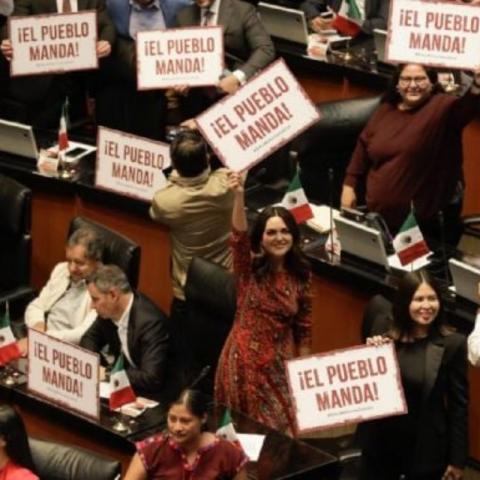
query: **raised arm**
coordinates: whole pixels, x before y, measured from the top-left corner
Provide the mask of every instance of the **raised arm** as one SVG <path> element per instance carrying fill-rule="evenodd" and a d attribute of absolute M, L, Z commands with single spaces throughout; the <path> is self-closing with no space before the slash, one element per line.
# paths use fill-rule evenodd
<path fill-rule="evenodd" d="M 231 172 L 228 179 L 229 187 L 234 193 L 234 201 L 232 215 L 232 227 L 239 232 L 245 232 L 248 228 L 247 220 L 245 211 L 244 188 L 246 173 Z"/>

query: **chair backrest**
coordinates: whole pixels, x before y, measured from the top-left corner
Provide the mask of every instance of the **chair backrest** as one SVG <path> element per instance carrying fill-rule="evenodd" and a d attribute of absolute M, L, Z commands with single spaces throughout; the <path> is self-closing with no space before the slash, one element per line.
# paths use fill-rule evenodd
<path fill-rule="evenodd" d="M 381 335 L 385 333 L 390 329 L 392 322 L 392 303 L 387 299 L 381 295 L 375 295 L 368 303 L 364 313 L 361 334 L 364 341 L 369 337 L 376 335 Z"/>
<path fill-rule="evenodd" d="M 100 456 L 95 453 L 79 448 L 36 439 L 29 438 L 29 442 L 33 459 L 39 477 L 44 480 L 115 480 L 120 478 L 121 470 L 120 462 Z"/>
<path fill-rule="evenodd" d="M 333 198 L 335 207 L 339 205 L 340 194 L 345 172 L 356 144 L 358 136 L 379 104 L 380 97 L 359 98 L 321 103 L 317 105 L 321 115 L 321 119 L 292 142 L 291 150 L 296 152 L 299 161 L 301 181 L 308 198 L 317 202 L 327 204 L 329 200 L 330 183 L 328 171 L 331 167 L 334 173 L 333 186 Z"/>
<path fill-rule="evenodd" d="M 213 379 L 220 354 L 233 322 L 236 308 L 236 289 L 233 275 L 222 267 L 201 258 L 194 258 L 189 267 L 185 289 L 187 312 L 185 334 L 190 353 L 193 358 L 192 372 L 198 373 L 201 369 L 209 365 L 211 369 L 206 379 L 197 387 L 208 393 L 213 393 Z"/>
<path fill-rule="evenodd" d="M 4 273 L 0 278 L 0 292 L 16 289 L 29 284 L 30 277 L 31 243 L 31 204 L 32 194 L 30 189 L 10 178 L 0 175 L 0 271 Z"/>
<path fill-rule="evenodd" d="M 104 264 L 114 264 L 120 267 L 126 274 L 133 289 L 137 288 L 138 284 L 140 261 L 141 251 L 140 246 L 125 236 L 117 232 L 87 218 L 81 217 L 75 217 L 71 222 L 68 234 L 69 237 L 76 229 L 83 227 L 88 227 L 93 229 L 99 233 L 104 241 L 105 247 L 103 258 Z"/>

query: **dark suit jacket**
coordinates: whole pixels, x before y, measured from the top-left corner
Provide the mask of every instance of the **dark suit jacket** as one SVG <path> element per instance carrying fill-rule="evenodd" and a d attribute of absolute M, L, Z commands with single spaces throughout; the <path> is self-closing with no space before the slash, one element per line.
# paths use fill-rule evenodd
<path fill-rule="evenodd" d="M 465 336 L 457 333 L 448 335 L 432 334 L 426 348 L 425 361 L 425 379 L 417 429 L 417 449 L 414 453 L 414 474 L 424 474 L 438 469 L 449 464 L 461 467 L 465 465 L 468 453 L 468 409 L 467 346 Z M 369 451 L 370 456 L 382 455 L 382 447 L 392 441 L 384 427 L 389 418 L 365 423 L 359 427 L 359 439 L 364 450 Z M 371 326 L 375 334 L 385 333 L 390 323 L 379 315 L 376 320 L 380 324 Z"/>
<path fill-rule="evenodd" d="M 245 73 L 247 79 L 267 66 L 275 57 L 275 50 L 271 39 L 260 20 L 255 7 L 247 3 L 237 0 L 221 0 L 217 24 L 224 27 L 224 43 L 226 54 L 226 63 L 231 70 L 240 69 Z M 177 24 L 181 27 L 199 25 L 201 18 L 201 9 L 194 4 L 181 10 L 177 15 Z"/>
<path fill-rule="evenodd" d="M 133 388 L 137 394 L 154 394 L 159 392 L 163 385 L 166 365 L 168 346 L 168 333 L 167 318 L 148 298 L 141 294 L 136 294 L 131 308 L 127 335 L 129 352 L 131 357 L 137 368 L 128 363 L 128 359 L 124 356 L 126 371 Z M 116 326 L 111 320 L 98 317 L 81 339 L 80 346 L 92 351 L 99 352 L 107 345 L 114 356 L 118 357 L 121 351 L 121 346 Z"/>
<path fill-rule="evenodd" d="M 27 102 L 38 101 L 44 97 L 50 86 L 53 76 L 51 75 L 38 75 L 16 78 L 11 85 L 11 93 L 18 100 Z M 86 10 L 97 10 L 98 34 L 98 39 L 107 41 L 113 46 L 116 36 L 114 27 L 107 13 L 104 0 L 78 0 L 78 7 L 79 11 Z M 16 0 L 14 10 L 11 16 L 23 16 L 48 14 L 57 12 L 56 0 Z M 5 27 L 2 31 L 2 38 L 7 38 L 7 31 Z"/>
<path fill-rule="evenodd" d="M 365 19 L 362 25 L 362 30 L 368 34 L 372 34 L 374 29 L 386 29 L 387 27 L 389 7 L 389 0 L 366 0 L 365 5 L 366 14 Z M 306 0 L 302 3 L 301 8 L 305 13 L 308 20 L 310 20 L 318 16 L 321 12 L 325 11 L 327 6 L 331 8 L 335 11 L 339 10 L 343 0 Z"/>

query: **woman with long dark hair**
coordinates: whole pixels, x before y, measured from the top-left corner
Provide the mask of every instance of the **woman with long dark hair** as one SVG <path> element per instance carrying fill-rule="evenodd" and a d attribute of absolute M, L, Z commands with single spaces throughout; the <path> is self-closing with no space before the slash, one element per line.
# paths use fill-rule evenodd
<path fill-rule="evenodd" d="M 393 308 L 393 323 L 384 336 L 377 336 L 367 339 L 368 344 L 380 344 L 386 341 L 394 341 L 408 410 L 407 414 L 364 423 L 359 426 L 359 436 L 363 449 L 361 475 L 361 480 L 396 480 L 403 478 L 410 480 L 461 480 L 468 452 L 468 390 L 466 337 L 454 332 L 444 324 L 443 307 L 439 289 L 434 279 L 425 271 L 407 273 L 400 282 Z"/>
<path fill-rule="evenodd" d="M 20 416 L 16 413 L 14 409 L 7 405 L 0 405 L 0 480 L 39 480 L 35 473 L 35 467 L 32 458 L 27 436 L 23 422 Z"/>
<path fill-rule="evenodd" d="M 220 438 L 207 431 L 207 421 L 210 401 L 205 395 L 198 391 L 187 389 L 182 392 L 178 399 L 171 404 L 167 416 L 167 431 L 153 436 L 137 444 L 137 452 L 134 456 L 127 472 L 124 480 L 153 480 L 157 479 L 168 480 L 190 479 L 207 480 L 224 480 L 228 479 L 241 480 L 245 478 L 245 465 L 248 459 L 240 448 L 228 441 Z"/>
<path fill-rule="evenodd" d="M 235 193 L 232 221 L 233 228 L 231 241 L 235 274 L 237 281 L 237 308 L 235 320 L 220 357 L 215 380 L 215 399 L 273 428 L 292 434 L 294 433 L 294 414 L 288 390 L 284 361 L 299 355 L 305 355 L 310 352 L 311 328 L 310 268 L 300 249 L 300 234 L 297 224 L 289 211 L 281 207 L 268 207 L 259 214 L 248 236 L 244 202 L 243 176 L 234 172 L 230 177 L 231 187 Z"/>
<path fill-rule="evenodd" d="M 462 207 L 464 185 L 463 166 L 462 133 L 465 126 L 477 115 L 480 91 L 480 71 L 475 71 L 471 88 L 461 97 L 441 93 L 436 72 L 419 64 L 405 64 L 399 66 L 392 80 L 390 88 L 360 135 L 345 176 L 341 200 L 342 207 L 355 207 L 357 202 L 357 192 L 365 187 L 367 205 L 370 211 L 378 212 L 384 217 L 393 234 L 399 229 L 413 206 L 422 231 L 428 236 L 439 237 L 445 235 L 449 243 L 456 244 L 461 228 L 459 219 Z"/>

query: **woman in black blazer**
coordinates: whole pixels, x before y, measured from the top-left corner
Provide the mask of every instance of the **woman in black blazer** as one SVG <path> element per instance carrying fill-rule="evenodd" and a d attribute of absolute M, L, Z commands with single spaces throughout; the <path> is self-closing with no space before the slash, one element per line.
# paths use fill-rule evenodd
<path fill-rule="evenodd" d="M 393 307 L 391 323 L 379 316 L 373 321 L 385 329 L 382 335 L 368 338 L 367 343 L 380 344 L 386 341 L 394 341 L 409 414 L 386 418 L 361 424 L 358 431 L 363 452 L 360 479 L 365 480 L 460 480 L 468 453 L 468 391 L 466 338 L 443 325 L 443 306 L 437 283 L 424 271 L 407 273 L 401 281 Z"/>

